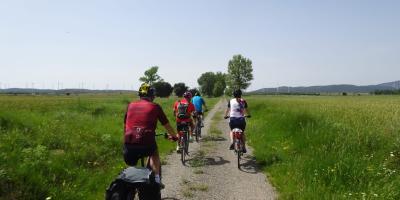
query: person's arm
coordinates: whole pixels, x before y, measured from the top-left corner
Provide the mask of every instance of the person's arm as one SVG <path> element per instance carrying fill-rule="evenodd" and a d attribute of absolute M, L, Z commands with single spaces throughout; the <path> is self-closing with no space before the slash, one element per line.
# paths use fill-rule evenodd
<path fill-rule="evenodd" d="M 245 116 L 251 117 L 248 107 L 248 105 L 246 101 L 244 101 L 245 106 L 244 104 L 244 110 Z"/>
<path fill-rule="evenodd" d="M 175 118 L 176 114 L 176 107 L 177 103 L 175 101 L 173 108 L 173 115 Z"/>
<path fill-rule="evenodd" d="M 176 132 L 169 123 L 167 123 L 163 125 L 164 127 L 167 131 L 167 133 L 169 134 L 170 138 L 171 136 L 178 137 L 178 134 Z"/>
<path fill-rule="evenodd" d="M 171 126 L 169 123 L 169 122 L 164 112 L 160 106 L 158 105 L 157 104 L 159 111 L 158 119 L 165 128 L 166 129 L 168 133 L 170 138 L 172 138 L 176 136 L 177 136 L 176 132 L 175 131 Z M 171 137 L 172 135 L 173 137 Z"/>
<path fill-rule="evenodd" d="M 227 117 L 229 115 L 230 111 L 230 101 L 228 101 L 227 110 L 226 108 L 225 117 Z"/>
<path fill-rule="evenodd" d="M 205 102 L 203 98 L 202 97 L 202 101 L 205 111 L 209 110 L 208 109 Z"/>

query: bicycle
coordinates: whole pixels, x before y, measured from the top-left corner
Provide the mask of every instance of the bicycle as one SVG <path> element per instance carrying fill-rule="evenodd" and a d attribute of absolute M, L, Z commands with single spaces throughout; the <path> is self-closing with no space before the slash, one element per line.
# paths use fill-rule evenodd
<path fill-rule="evenodd" d="M 117 177 L 110 185 L 106 192 L 105 200 L 134 200 L 137 194 L 138 200 L 146 200 L 148 199 L 161 200 L 161 188 L 159 184 L 155 182 L 155 175 L 150 166 L 150 160 L 148 157 L 146 167 L 144 165 L 144 160 L 146 156 L 142 156 L 144 157 L 140 157 L 140 167 L 135 166 L 131 166 L 123 170 Z M 168 138 L 166 133 L 161 134 L 156 134 L 157 137 L 162 135 L 166 138 Z M 160 180 L 161 178 L 161 167 L 160 165 Z"/>
<path fill-rule="evenodd" d="M 243 131 L 241 129 L 237 128 L 236 128 L 232 130 L 233 135 L 234 147 L 234 152 L 237 156 L 237 162 L 239 170 L 240 168 L 240 160 L 243 154 L 243 149 L 244 145 L 243 144 L 243 140 L 242 135 L 243 137 Z"/>
<path fill-rule="evenodd" d="M 232 131 L 233 139 L 234 148 L 234 152 L 237 157 L 237 165 L 239 170 L 240 168 L 240 160 L 244 153 L 243 154 L 244 145 L 243 138 L 243 134 L 244 134 L 242 129 L 238 128 L 234 128 Z M 250 116 L 245 116 L 245 118 L 249 118 L 252 116 L 248 115 Z M 223 118 L 227 119 L 230 117 L 226 116 Z"/>
<path fill-rule="evenodd" d="M 202 121 L 202 118 L 200 114 L 198 113 L 195 114 L 196 119 L 195 132 L 195 136 L 196 142 L 199 142 L 199 138 L 201 137 Z"/>
<path fill-rule="evenodd" d="M 189 147 L 189 124 L 185 122 L 180 122 L 180 126 L 182 126 L 182 130 L 178 132 L 179 136 L 179 150 L 181 154 L 181 161 L 183 165 L 185 162 L 185 156 L 188 155 L 189 155 L 188 149 Z"/>

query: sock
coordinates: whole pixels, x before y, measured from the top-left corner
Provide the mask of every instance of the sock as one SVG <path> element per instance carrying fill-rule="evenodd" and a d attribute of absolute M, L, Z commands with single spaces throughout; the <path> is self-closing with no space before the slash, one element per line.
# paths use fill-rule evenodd
<path fill-rule="evenodd" d="M 155 182 L 160 183 L 160 177 L 157 173 L 155 176 Z"/>

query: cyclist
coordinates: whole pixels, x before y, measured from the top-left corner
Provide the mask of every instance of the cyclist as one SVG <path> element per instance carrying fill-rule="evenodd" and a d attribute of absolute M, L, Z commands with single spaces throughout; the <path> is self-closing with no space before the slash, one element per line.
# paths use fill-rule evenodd
<path fill-rule="evenodd" d="M 196 116 L 198 116 L 201 120 L 201 126 L 204 127 L 203 120 L 203 106 L 205 109 L 204 111 L 207 111 L 207 107 L 205 102 L 203 98 L 201 96 L 199 92 L 196 92 L 194 97 L 192 99 L 192 103 L 194 104 L 195 108 L 195 112 Z M 196 117 L 194 118 L 195 122 L 194 124 L 196 124 L 197 117 L 196 119 Z"/>
<path fill-rule="evenodd" d="M 162 108 L 157 104 L 153 102 L 155 95 L 155 89 L 144 82 L 140 87 L 138 93 L 140 100 L 129 103 L 125 116 L 124 125 L 125 134 L 124 132 L 124 140 L 123 153 L 126 164 L 130 166 L 135 166 L 141 157 L 149 157 L 150 161 L 150 166 L 155 175 L 155 180 L 163 189 L 163 185 L 160 181 L 160 166 L 161 166 L 158 149 L 155 138 L 155 130 L 157 126 L 157 121 L 160 121 L 169 134 L 169 138 L 175 140 L 177 135 L 174 129 L 170 125 L 168 120 Z"/>
<path fill-rule="evenodd" d="M 233 135 L 232 130 L 235 128 L 240 128 L 243 132 L 243 153 L 247 152 L 245 145 L 245 137 L 244 133 L 246 126 L 245 116 L 250 117 L 251 117 L 248 108 L 247 102 L 243 99 L 241 98 L 242 94 L 242 92 L 239 88 L 238 90 L 234 90 L 233 95 L 234 98 L 229 101 L 227 109 L 225 113 L 225 118 L 230 118 L 229 123 L 230 128 L 231 130 L 230 134 L 231 144 L 229 148 L 230 150 L 234 150 Z"/>
<path fill-rule="evenodd" d="M 190 136 L 193 136 L 194 125 L 192 119 L 192 114 L 195 110 L 194 106 L 191 102 L 192 95 L 190 91 L 186 91 L 183 95 L 184 98 L 175 102 L 174 105 L 173 109 L 174 115 L 176 119 L 177 125 L 177 130 L 178 132 L 183 130 L 187 125 L 181 124 L 183 123 L 188 124 L 190 128 Z M 177 144 L 177 151 L 179 154 L 179 141 Z"/>

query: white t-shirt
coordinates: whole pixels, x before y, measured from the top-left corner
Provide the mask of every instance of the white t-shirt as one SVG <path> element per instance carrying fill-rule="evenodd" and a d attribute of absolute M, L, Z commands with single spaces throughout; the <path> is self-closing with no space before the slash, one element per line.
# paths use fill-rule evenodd
<path fill-rule="evenodd" d="M 239 99 L 233 98 L 235 99 L 231 99 L 228 103 L 228 108 L 230 108 L 230 117 L 233 118 L 243 118 L 244 116 L 244 109 L 247 108 L 247 102 L 243 99 Z"/>

